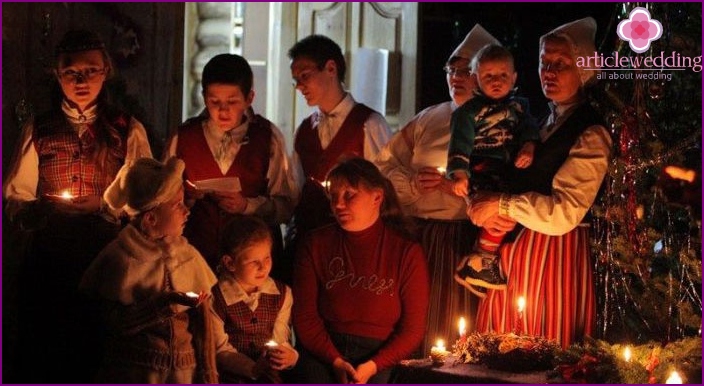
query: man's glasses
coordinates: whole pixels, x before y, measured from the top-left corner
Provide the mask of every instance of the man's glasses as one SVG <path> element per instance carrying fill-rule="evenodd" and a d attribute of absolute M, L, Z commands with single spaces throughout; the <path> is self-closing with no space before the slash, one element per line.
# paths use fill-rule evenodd
<path fill-rule="evenodd" d="M 448 65 L 443 67 L 444 72 L 448 75 L 457 77 L 462 78 L 466 78 L 470 76 L 471 74 L 471 69 L 469 68 L 459 68 Z"/>
<path fill-rule="evenodd" d="M 82 71 L 68 70 L 63 71 L 59 73 L 59 77 L 66 82 L 78 82 L 79 79 L 87 82 L 92 82 L 98 80 L 100 76 L 105 75 L 106 71 L 105 67 L 101 68 L 89 68 Z"/>

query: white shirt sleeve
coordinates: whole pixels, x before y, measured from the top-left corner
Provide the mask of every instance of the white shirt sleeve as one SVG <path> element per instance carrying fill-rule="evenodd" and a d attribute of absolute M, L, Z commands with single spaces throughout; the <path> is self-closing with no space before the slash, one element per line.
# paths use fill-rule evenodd
<path fill-rule="evenodd" d="M 584 131 L 570 151 L 567 159 L 557 172 L 552 181 L 552 194 L 548 196 L 533 192 L 512 196 L 509 200 L 508 215 L 529 229 L 548 235 L 562 235 L 574 229 L 582 220 L 593 203 L 608 169 L 612 138 L 603 126 L 591 126 Z"/>
<path fill-rule="evenodd" d="M 364 158 L 373 162 L 377 156 L 377 155 L 390 139 L 393 136 L 390 128 L 384 117 L 375 112 L 370 115 L 365 122 L 364 127 L 365 136 L 364 145 Z"/>
<path fill-rule="evenodd" d="M 151 158 L 153 157 L 145 128 L 139 121 L 134 118 L 131 118 L 130 123 L 130 128 L 128 133 L 125 163 L 130 164 L 137 159 L 146 157 L 147 158 Z"/>
<path fill-rule="evenodd" d="M 413 154 L 412 153 L 414 136 L 414 132 L 417 126 L 417 116 L 398 132 L 394 135 L 378 154 L 375 162 L 380 171 L 391 181 L 396 190 L 399 200 L 402 205 L 411 205 L 419 199 L 421 195 L 414 183 L 414 171 L 411 167 Z"/>

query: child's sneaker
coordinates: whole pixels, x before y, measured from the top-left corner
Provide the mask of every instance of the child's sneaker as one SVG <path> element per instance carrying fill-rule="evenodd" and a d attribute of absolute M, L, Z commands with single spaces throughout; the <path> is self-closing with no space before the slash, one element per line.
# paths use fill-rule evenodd
<path fill-rule="evenodd" d="M 501 275 L 496 256 L 487 253 L 477 252 L 473 252 L 464 258 L 463 258 L 454 276 L 456 281 L 464 286 L 481 298 L 486 296 L 485 291 L 473 287 L 480 287 L 498 290 L 505 290 L 506 286 L 506 279 Z M 479 258 L 481 262 L 481 269 L 478 271 L 468 264 L 471 261 L 476 261 Z"/>

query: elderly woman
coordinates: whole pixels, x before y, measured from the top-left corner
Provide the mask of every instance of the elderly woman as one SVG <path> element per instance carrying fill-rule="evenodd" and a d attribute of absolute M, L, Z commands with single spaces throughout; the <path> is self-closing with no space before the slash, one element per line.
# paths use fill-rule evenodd
<path fill-rule="evenodd" d="M 577 57 L 593 54 L 596 23 L 591 17 L 563 25 L 541 37 L 539 74 L 544 95 L 550 99 L 551 114 L 545 121 L 540 131 L 541 141 L 530 168 L 520 171 L 513 180 L 526 193 L 514 195 L 488 194 L 476 200 L 468 215 L 480 227 L 497 214 L 520 224 L 523 228 L 518 231 L 515 241 L 501 248 L 501 267 L 508 280 L 507 291 L 490 291 L 478 310 L 477 327 L 480 331 L 508 332 L 514 329 L 517 318 L 516 300 L 522 295 L 526 300 L 521 329 L 526 333 L 555 339 L 563 348 L 593 333 L 595 324 L 595 292 L 590 254 L 587 213 L 595 199 L 608 167 L 611 140 L 598 115 L 585 98 L 584 92 L 595 72 L 582 70 L 576 66 Z"/>
<path fill-rule="evenodd" d="M 361 158 L 352 158 L 337 165 L 328 174 L 331 208 L 337 222 L 315 230 L 306 236 L 297 256 L 293 288 L 294 297 L 293 322 L 296 333 L 303 350 L 299 362 L 302 383 L 388 383 L 391 367 L 410 355 L 419 345 L 425 333 L 425 321 L 428 303 L 428 272 L 422 247 L 409 238 L 395 193 L 391 184 L 372 163 Z"/>
<path fill-rule="evenodd" d="M 479 300 L 452 280 L 454 273 L 463 256 L 471 251 L 476 230 L 467 219 L 465 202 L 452 192 L 452 181 L 445 178 L 440 168 L 445 168 L 450 138 L 450 122 L 453 111 L 473 97 L 476 83 L 470 72 L 470 61 L 484 45 L 499 42 L 478 24 L 473 27 L 464 40 L 450 56 L 444 68 L 451 101 L 429 107 L 419 113 L 398 133 L 393 137 L 377 158 L 376 163 L 384 175 L 393 183 L 406 214 L 415 218 L 419 224 L 418 237 L 426 253 L 431 280 L 431 302 L 428 313 L 427 330 L 422 351 L 426 355 L 438 337 L 450 337 L 457 333 L 457 321 L 459 317 L 474 319 Z"/>

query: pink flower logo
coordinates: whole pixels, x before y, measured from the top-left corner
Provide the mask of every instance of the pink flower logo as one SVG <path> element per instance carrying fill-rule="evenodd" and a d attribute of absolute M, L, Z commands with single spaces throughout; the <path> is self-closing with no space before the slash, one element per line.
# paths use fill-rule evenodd
<path fill-rule="evenodd" d="M 617 28 L 617 33 L 621 40 L 629 42 L 630 47 L 635 53 L 642 53 L 649 49 L 651 42 L 658 39 L 662 36 L 663 29 L 661 24 L 658 20 L 652 19 L 648 10 L 641 7 L 636 7 L 629 13 L 629 18 L 620 22 Z"/>

